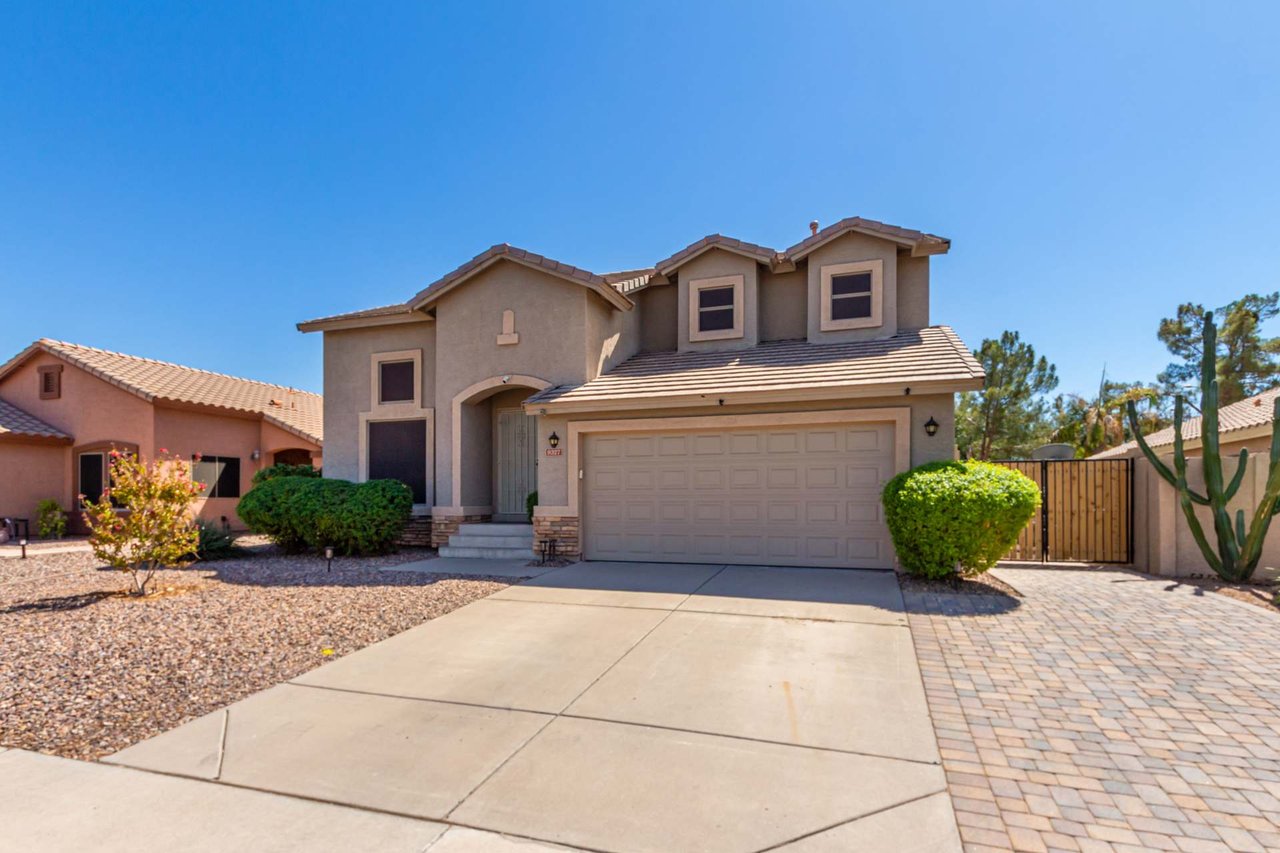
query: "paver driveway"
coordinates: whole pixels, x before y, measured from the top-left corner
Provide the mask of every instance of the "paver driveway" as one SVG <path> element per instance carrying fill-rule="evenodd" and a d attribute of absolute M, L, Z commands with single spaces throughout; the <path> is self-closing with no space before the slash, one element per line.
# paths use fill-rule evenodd
<path fill-rule="evenodd" d="M 1280 615 L 1175 581 L 1122 571 L 1092 570 L 998 569 L 995 573 L 1026 596 L 1020 601 L 945 595 L 909 595 L 907 605 L 966 851 L 1162 851 L 1280 851 Z"/>
<path fill-rule="evenodd" d="M 497 835 L 599 851 L 746 851 L 959 850 L 959 841 L 898 585 L 890 573 L 743 567 L 588 563 L 547 573 L 119 753 L 109 762 L 196 779 L 224 790 L 268 792 L 285 801 L 339 804 L 439 828 L 432 852 L 504 849 Z"/>

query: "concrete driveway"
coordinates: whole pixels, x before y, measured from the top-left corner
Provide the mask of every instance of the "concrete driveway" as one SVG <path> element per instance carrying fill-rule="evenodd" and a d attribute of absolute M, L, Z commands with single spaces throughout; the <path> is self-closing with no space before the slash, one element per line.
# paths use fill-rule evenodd
<path fill-rule="evenodd" d="M 187 776 L 210 788 L 313 807 L 325 804 L 359 816 L 372 849 L 393 837 L 434 853 L 488 850 L 582 849 L 600 851 L 754 851 L 959 850 L 959 841 L 898 585 L 890 573 L 724 566 L 586 563 L 551 571 L 119 753 L 106 761 L 175 785 Z M 65 791 L 50 808 L 75 809 L 76 799 Z M 286 818 L 269 836 L 301 818 Z"/>

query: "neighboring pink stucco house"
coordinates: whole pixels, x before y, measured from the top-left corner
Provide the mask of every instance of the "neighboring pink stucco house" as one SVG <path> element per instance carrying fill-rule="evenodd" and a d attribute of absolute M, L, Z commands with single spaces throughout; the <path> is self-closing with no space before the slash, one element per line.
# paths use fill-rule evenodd
<path fill-rule="evenodd" d="M 304 391 L 42 338 L 0 367 L 0 517 L 28 518 L 35 536 L 36 504 L 51 497 L 69 512 L 73 531 L 80 526 L 76 495 L 99 495 L 105 481 L 107 455 L 112 447 L 136 451 L 147 459 L 163 449 L 188 459 L 201 454 L 194 476 L 210 485 L 198 508 L 200 517 L 215 521 L 225 517 L 234 528 L 242 528 L 234 508 L 257 470 L 278 462 L 321 464 L 322 397 Z"/>

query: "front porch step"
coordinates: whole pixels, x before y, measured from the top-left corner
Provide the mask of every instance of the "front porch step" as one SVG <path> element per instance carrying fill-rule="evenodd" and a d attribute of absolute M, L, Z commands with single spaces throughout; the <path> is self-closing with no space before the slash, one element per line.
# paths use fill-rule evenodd
<path fill-rule="evenodd" d="M 533 558 L 532 545 L 527 546 L 507 547 L 481 547 L 466 545 L 461 546 L 447 545 L 440 547 L 438 553 L 442 557 L 489 559 L 516 559 L 529 560 Z"/>
<path fill-rule="evenodd" d="M 483 535 L 476 533 L 469 533 L 464 535 L 454 534 L 449 537 L 448 545 L 466 547 L 496 547 L 500 548 L 521 547 L 528 549 L 532 549 L 533 539 L 532 535 Z"/>
<path fill-rule="evenodd" d="M 533 533 L 533 524 L 515 523 L 503 523 L 483 522 L 481 523 L 468 523 L 460 524 L 458 528 L 458 535 L 468 535 L 473 534 L 489 536 L 500 535 L 521 535 L 532 539 Z"/>

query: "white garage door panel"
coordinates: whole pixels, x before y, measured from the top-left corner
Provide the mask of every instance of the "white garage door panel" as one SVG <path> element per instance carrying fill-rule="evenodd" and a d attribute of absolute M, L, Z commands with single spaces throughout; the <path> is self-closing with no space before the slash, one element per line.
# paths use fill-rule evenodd
<path fill-rule="evenodd" d="M 852 425 L 696 431 L 688 434 L 621 435 L 589 434 L 584 441 L 584 513 L 585 555 L 591 559 L 648 560 L 891 568 L 892 550 L 879 499 L 881 487 L 893 473 L 894 429 L 891 424 Z"/>

